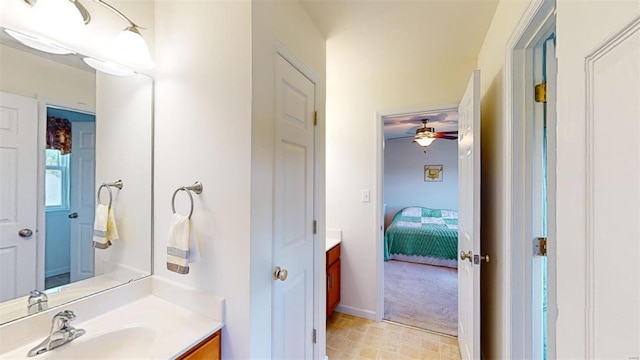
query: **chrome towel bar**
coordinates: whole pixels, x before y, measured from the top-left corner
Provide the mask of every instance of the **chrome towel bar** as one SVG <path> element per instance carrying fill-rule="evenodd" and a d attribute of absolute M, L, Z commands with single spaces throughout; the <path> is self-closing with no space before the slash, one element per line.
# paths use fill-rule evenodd
<path fill-rule="evenodd" d="M 175 205 L 175 197 L 179 191 L 185 191 L 188 195 L 190 199 L 190 211 L 188 217 L 190 219 L 193 213 L 194 209 L 194 201 L 191 192 L 198 194 L 202 193 L 203 187 L 201 183 L 196 181 L 193 185 L 189 186 L 184 186 L 180 187 L 174 191 L 171 202 L 171 206 L 173 214 L 176 214 Z"/>
<path fill-rule="evenodd" d="M 101 192 L 104 187 L 108 190 L 109 197 L 108 208 L 111 208 L 113 197 L 112 190 L 111 192 L 111 187 L 114 187 L 118 189 L 122 189 L 123 187 L 123 181 L 121 180 L 117 180 L 116 182 L 108 183 L 102 183 L 98 189 L 97 193 L 96 200 L 98 204 L 101 204 L 100 197 Z"/>

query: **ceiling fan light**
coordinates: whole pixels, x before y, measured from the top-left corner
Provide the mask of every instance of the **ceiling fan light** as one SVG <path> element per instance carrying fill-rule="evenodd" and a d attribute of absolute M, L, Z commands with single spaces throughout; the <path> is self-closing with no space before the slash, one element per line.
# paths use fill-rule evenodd
<path fill-rule="evenodd" d="M 425 147 L 431 145 L 435 139 L 436 138 L 426 137 L 419 137 L 415 138 L 415 142 L 417 142 L 419 146 Z"/>

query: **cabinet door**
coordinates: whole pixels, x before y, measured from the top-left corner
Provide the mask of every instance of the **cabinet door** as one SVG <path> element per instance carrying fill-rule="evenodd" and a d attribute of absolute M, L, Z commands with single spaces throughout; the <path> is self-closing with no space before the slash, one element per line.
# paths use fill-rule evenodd
<path fill-rule="evenodd" d="M 186 352 L 186 353 L 178 357 L 178 360 L 217 360 L 221 359 L 221 332 L 217 331 L 214 335 L 210 337 Z"/>
<path fill-rule="evenodd" d="M 327 317 L 331 314 L 340 301 L 340 259 L 338 259 L 327 269 Z"/>

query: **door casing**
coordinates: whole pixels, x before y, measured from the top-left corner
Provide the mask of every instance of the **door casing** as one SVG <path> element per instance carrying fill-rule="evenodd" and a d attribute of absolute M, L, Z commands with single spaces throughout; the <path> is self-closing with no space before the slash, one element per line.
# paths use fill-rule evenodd
<path fill-rule="evenodd" d="M 526 102 L 533 97 L 532 79 L 523 74 L 533 74 L 533 47 L 540 42 L 548 31 L 549 27 L 554 25 L 555 1 L 533 0 L 528 6 L 507 43 L 504 76 L 505 95 L 504 104 L 505 120 L 503 124 L 504 144 L 503 162 L 504 166 L 502 177 L 505 185 L 503 190 L 504 218 L 502 230 L 502 239 L 515 239 L 504 243 L 504 288 L 502 301 L 504 312 L 502 328 L 502 353 L 511 358 L 530 358 L 533 341 L 531 332 L 532 326 L 532 301 L 531 297 L 532 271 L 532 241 L 527 224 L 532 216 L 532 209 L 527 195 L 527 164 L 520 160 L 526 158 L 526 143 L 532 141 L 533 132 L 527 132 L 526 119 L 532 119 L 531 107 Z M 552 338 L 554 323 L 550 322 L 549 325 L 548 358 L 555 358 L 555 345 Z M 555 274 L 549 274 L 549 288 L 555 287 Z M 555 310 L 555 304 L 550 297 L 548 307 L 550 313 Z M 553 245 L 548 248 L 548 252 L 556 253 Z M 555 234 L 549 233 L 548 237 L 555 237 Z"/>
<path fill-rule="evenodd" d="M 37 238 L 36 285 L 38 289 L 44 289 L 45 285 L 45 245 L 46 223 L 45 200 L 45 160 L 47 117 L 47 107 L 56 107 L 68 109 L 73 111 L 95 115 L 95 108 L 85 104 L 76 103 L 55 99 L 43 97 L 38 97 L 38 142 L 37 149 L 38 155 L 37 188 L 37 230 L 36 234 Z"/>

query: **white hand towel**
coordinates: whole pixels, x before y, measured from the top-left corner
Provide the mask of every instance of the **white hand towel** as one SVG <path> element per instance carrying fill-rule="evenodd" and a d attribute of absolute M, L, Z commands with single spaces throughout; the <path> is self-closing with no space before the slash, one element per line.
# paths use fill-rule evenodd
<path fill-rule="evenodd" d="M 169 228 L 167 244 L 167 269 L 180 274 L 189 274 L 189 264 L 200 260 L 200 255 L 197 241 L 191 231 L 191 226 L 190 219 L 186 216 L 178 214 L 174 214 Z"/>
<path fill-rule="evenodd" d="M 94 229 L 93 240 L 93 247 L 100 249 L 107 249 L 111 244 L 107 236 L 108 221 L 109 213 L 109 208 L 106 206 L 99 203 L 95 211 Z"/>

